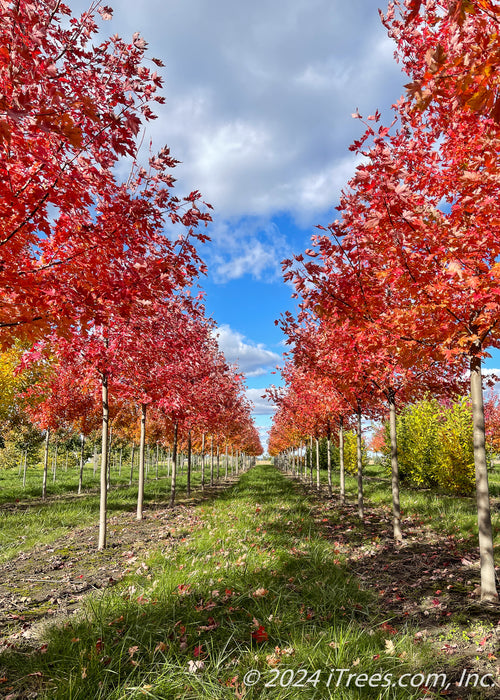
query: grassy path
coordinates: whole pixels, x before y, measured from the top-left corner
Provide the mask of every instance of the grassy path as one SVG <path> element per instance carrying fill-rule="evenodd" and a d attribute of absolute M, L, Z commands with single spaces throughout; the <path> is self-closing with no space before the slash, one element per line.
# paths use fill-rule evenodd
<path fill-rule="evenodd" d="M 446 670 L 449 697 L 461 697 L 452 686 L 459 673 L 446 658 L 436 658 L 412 628 L 410 620 L 393 625 L 380 606 L 378 595 L 361 589 L 323 523 L 320 508 L 274 468 L 265 465 L 252 469 L 213 501 L 185 509 L 185 535 L 173 547 L 151 550 L 116 587 L 90 599 L 82 613 L 47 631 L 36 645 L 5 650 L 0 658 L 0 696 L 11 699 L 36 697 L 54 700 L 114 700 L 145 697 L 160 700 L 230 698 L 288 700 L 294 698 L 420 698 L 437 696 L 429 683 L 423 688 L 431 672 Z M 463 698 L 488 697 L 468 689 Z M 442 689 L 442 678 L 433 687 Z M 182 511 L 177 524 L 182 528 Z"/>

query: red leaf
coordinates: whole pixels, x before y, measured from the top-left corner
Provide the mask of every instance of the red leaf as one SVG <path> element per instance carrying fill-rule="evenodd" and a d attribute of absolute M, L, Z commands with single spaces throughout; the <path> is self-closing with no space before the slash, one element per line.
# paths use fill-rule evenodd
<path fill-rule="evenodd" d="M 268 640 L 268 635 L 264 627 L 265 626 L 260 625 L 257 630 L 255 630 L 251 635 L 253 640 L 254 639 L 257 643 L 261 643 Z"/>

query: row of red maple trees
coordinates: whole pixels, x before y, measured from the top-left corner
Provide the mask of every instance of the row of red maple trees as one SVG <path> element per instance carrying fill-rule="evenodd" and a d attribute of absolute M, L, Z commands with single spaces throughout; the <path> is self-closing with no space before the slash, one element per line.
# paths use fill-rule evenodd
<path fill-rule="evenodd" d="M 279 407 L 273 426 L 270 448 L 275 454 L 296 446 L 308 435 L 329 434 L 349 421 L 357 427 L 360 441 L 362 416 L 379 418 L 390 414 L 394 537 L 401 539 L 395 407 L 417 399 L 427 392 L 442 397 L 464 392 L 469 381 L 472 404 L 482 601 L 497 601 L 486 457 L 481 365 L 489 347 L 500 347 L 500 44 L 498 32 L 500 9 L 492 0 L 409 0 L 390 3 L 382 21 L 396 44 L 396 56 L 410 80 L 406 94 L 392 107 L 393 123 L 382 126 L 379 112 L 364 120 L 357 111 L 353 116 L 363 121 L 366 131 L 350 148 L 359 158 L 355 173 L 340 196 L 339 218 L 312 238 L 313 248 L 284 262 L 285 280 L 293 281 L 299 301 L 298 316 L 288 313 L 280 320 L 291 348 L 284 372 L 286 391 L 273 391 Z M 359 516 L 363 517 L 363 482 L 359 458 L 358 481 Z"/>
<path fill-rule="evenodd" d="M 43 378 L 30 389 L 32 419 L 49 434 L 61 424 L 74 424 L 83 435 L 94 429 L 97 414 L 102 422 L 101 491 L 99 549 L 106 545 L 106 485 L 109 421 L 128 405 L 137 405 L 141 422 L 138 517 L 142 517 L 146 416 L 149 411 L 157 428 L 163 426 L 165 440 L 176 440 L 178 432 L 223 436 L 237 450 L 256 455 L 262 451 L 240 375 L 227 364 L 217 345 L 215 324 L 205 314 L 201 295 L 192 292 L 198 276 L 206 271 L 196 247 L 208 240 L 200 225 L 210 222 L 209 207 L 195 190 L 182 198 L 173 195 L 175 160 L 166 147 L 145 157 L 141 151 L 142 129 L 154 117 L 154 104 L 164 102 L 158 92 L 162 82 L 155 69 L 162 61 L 146 57 L 146 43 L 138 33 L 128 43 L 116 36 L 95 44 L 98 14 L 106 21 L 113 11 L 95 3 L 78 19 L 60 0 L 7 0 L 0 4 L 0 280 L 2 291 L 0 311 L 0 343 L 3 350 L 16 341 L 32 346 L 24 353 L 21 369 L 34 365 Z M 171 504 L 175 496 L 175 456 L 171 486 Z"/>

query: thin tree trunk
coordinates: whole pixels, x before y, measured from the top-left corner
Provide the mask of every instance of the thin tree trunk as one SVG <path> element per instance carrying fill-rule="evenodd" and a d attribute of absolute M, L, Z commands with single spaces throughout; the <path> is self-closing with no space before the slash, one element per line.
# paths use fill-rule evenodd
<path fill-rule="evenodd" d="M 496 585 L 493 547 L 493 538 L 490 507 L 485 441 L 485 429 L 481 366 L 481 358 L 472 355 L 470 362 L 472 411 L 473 419 L 474 453 L 479 541 L 481 577 L 481 602 L 498 602 L 498 595 Z"/>
<path fill-rule="evenodd" d="M 122 464 L 123 450 L 123 446 L 120 447 L 119 460 L 119 475 L 121 478 Z"/>
<path fill-rule="evenodd" d="M 214 483 L 214 461 L 213 440 L 213 435 L 211 435 L 210 440 L 210 486 L 213 487 Z"/>
<path fill-rule="evenodd" d="M 192 447 L 191 434 L 191 430 L 188 431 L 187 455 L 187 497 L 190 497 L 191 487 L 191 475 Z"/>
<path fill-rule="evenodd" d="M 205 433 L 202 434 L 201 458 L 201 488 L 203 492 L 205 485 L 205 451 L 204 453 L 205 447 Z"/>
<path fill-rule="evenodd" d="M 172 465 L 171 490 L 169 506 L 173 507 L 175 500 L 176 485 L 177 463 L 177 455 L 178 433 L 178 425 L 177 420 L 174 425 L 174 440 L 173 444 Z"/>
<path fill-rule="evenodd" d="M 328 420 L 327 435 L 327 460 L 328 482 L 328 493 L 331 498 L 333 494 L 332 483 L 332 474 L 331 451 L 331 434 L 330 423 Z"/>
<path fill-rule="evenodd" d="M 227 480 L 228 476 L 228 445 L 226 441 L 225 452 L 225 480 Z"/>
<path fill-rule="evenodd" d="M 319 444 L 319 440 L 316 436 L 315 440 L 316 454 L 316 485 L 318 492 L 320 489 L 320 463 Z"/>
<path fill-rule="evenodd" d="M 97 446 L 96 442 L 94 442 L 93 455 L 93 475 L 95 478 L 97 467 Z"/>
<path fill-rule="evenodd" d="M 50 429 L 47 429 L 46 432 L 45 448 L 44 455 L 44 466 L 42 486 L 42 500 L 45 500 L 46 496 L 47 488 L 47 475 L 48 471 L 49 451 Z"/>
<path fill-rule="evenodd" d="M 140 434 L 139 457 L 139 469 L 138 488 L 137 511 L 137 520 L 142 520 L 143 516 L 144 485 L 145 473 L 145 445 L 146 421 L 147 405 L 143 403 L 141 407 Z"/>
<path fill-rule="evenodd" d="M 101 453 L 100 490 L 100 509 L 99 530 L 98 549 L 103 550 L 106 546 L 107 510 L 107 477 L 108 467 L 107 463 L 108 455 L 108 431 L 109 419 L 108 386 L 108 378 L 106 374 L 102 374 L 102 430 Z"/>
<path fill-rule="evenodd" d="M 81 494 L 82 490 L 83 480 L 84 455 L 85 437 L 82 433 L 81 438 L 80 463 L 79 476 L 78 494 Z"/>
<path fill-rule="evenodd" d="M 159 444 L 157 441 L 156 446 L 156 456 L 155 473 L 155 477 L 158 482 L 159 478 Z"/>
<path fill-rule="evenodd" d="M 343 419 L 344 418 L 340 417 L 339 424 L 339 458 L 340 480 L 340 492 L 339 494 L 342 505 L 345 501 L 345 473 L 344 450 L 344 438 Z"/>
<path fill-rule="evenodd" d="M 358 401 L 357 422 L 357 474 L 358 496 L 358 514 L 361 520 L 364 518 L 363 489 L 362 460 L 362 444 L 361 440 L 362 436 L 361 421 L 361 411 Z"/>
<path fill-rule="evenodd" d="M 393 525 L 394 537 L 395 541 L 402 541 L 400 500 L 399 479 L 398 452 L 397 449 L 397 433 L 396 416 L 395 393 L 392 389 L 388 392 L 389 408 L 390 437 L 391 443 L 391 464 L 392 486 Z"/>
<path fill-rule="evenodd" d="M 218 443 L 217 448 L 216 460 L 217 468 L 217 481 L 219 481 L 220 477 L 220 447 Z"/>
<path fill-rule="evenodd" d="M 314 482 L 313 473 L 313 438 L 311 435 L 309 440 L 310 454 L 310 458 L 309 462 L 310 470 L 310 482 L 311 486 L 312 486 Z"/>

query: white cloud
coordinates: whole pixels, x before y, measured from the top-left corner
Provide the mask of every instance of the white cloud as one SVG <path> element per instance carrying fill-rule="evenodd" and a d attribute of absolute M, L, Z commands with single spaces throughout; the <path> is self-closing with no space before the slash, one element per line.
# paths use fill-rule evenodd
<path fill-rule="evenodd" d="M 217 331 L 219 346 L 229 363 L 238 365 L 242 372 L 248 376 L 259 376 L 266 373 L 269 368 L 274 368 L 281 360 L 281 356 L 265 348 L 264 344 L 251 342 L 242 334 L 231 329 L 229 325 L 223 323 Z"/>
<path fill-rule="evenodd" d="M 266 398 L 262 398 L 265 389 L 247 389 L 246 394 L 248 398 L 254 406 L 253 413 L 257 415 L 272 415 L 277 408 Z M 267 428 L 261 428 L 263 433 L 267 432 Z"/>
<path fill-rule="evenodd" d="M 275 224 L 258 218 L 253 218 L 235 222 L 228 221 L 215 223 L 211 228 L 210 233 L 212 244 L 207 247 L 204 256 L 208 263 L 213 278 L 215 282 L 221 283 L 240 278 L 245 275 L 250 275 L 257 279 L 265 279 L 269 281 L 281 279 L 281 260 L 291 255 L 290 246 Z"/>
<path fill-rule="evenodd" d="M 140 3 L 123 0 L 115 8 L 114 20 L 103 25 L 103 34 L 119 33 L 126 39 L 139 30 L 149 43 L 148 56 L 157 56 L 164 61 L 166 105 L 157 107 L 158 119 L 148 125 L 146 143 L 151 135 L 158 149 L 166 143 L 182 162 L 178 169 L 179 184 L 186 190 L 197 189 L 215 206 L 216 217 L 266 216 L 288 211 L 309 225 L 317 223 L 325 208 L 335 204 L 348 167 L 348 144 L 360 135 L 361 125 L 349 117 L 357 106 L 364 115 L 385 109 L 399 98 L 405 80 L 392 56 L 394 47 L 378 17 L 377 6 L 364 0 L 275 0 L 271 3 L 264 0 L 243 4 L 227 0 L 209 3 L 204 0 L 180 0 L 164 3 L 159 0 L 144 0 Z M 86 0 L 72 0 L 74 9 L 87 10 Z"/>

